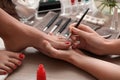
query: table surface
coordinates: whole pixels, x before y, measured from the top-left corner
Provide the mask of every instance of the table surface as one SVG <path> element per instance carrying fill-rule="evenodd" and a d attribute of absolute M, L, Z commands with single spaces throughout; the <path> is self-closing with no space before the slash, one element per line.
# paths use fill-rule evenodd
<path fill-rule="evenodd" d="M 76 67 L 71 64 L 67 63 L 67 62 L 51 58 L 46 56 L 39 52 L 35 49 L 31 47 L 29 48 L 27 48 L 24 53 L 25 53 L 26 57 L 24 61 L 23 62 L 22 66 L 20 67 L 15 71 L 11 74 L 10 74 L 6 80 L 36 80 L 36 72 L 39 64 L 44 64 L 44 66 L 46 70 L 47 76 L 47 80 L 96 80 L 95 78 L 86 72 Z M 109 61 L 116 64 L 120 65 L 120 58 L 119 56 L 115 57 L 117 56 L 113 56 L 113 58 L 107 57 L 108 58 L 104 58 L 104 60 Z M 4 49 L 4 46 L 2 41 L 0 38 L 0 49 Z"/>
<path fill-rule="evenodd" d="M 86 80 L 95 80 L 94 77 L 91 76 L 87 73 L 80 69 L 76 67 L 71 64 L 67 63 L 67 62 L 51 58 L 46 56 L 39 52 L 35 49 L 31 47 L 29 48 L 27 48 L 24 53 L 25 53 L 26 57 L 24 61 L 23 62 L 22 66 L 20 67 L 15 71 L 11 74 L 10 74 L 6 80 L 36 80 L 36 72 L 39 64 L 44 64 L 45 70 L 46 68 L 47 80 L 75 80 L 79 79 Z M 4 49 L 4 45 L 2 39 L 0 39 L 0 49 Z"/>

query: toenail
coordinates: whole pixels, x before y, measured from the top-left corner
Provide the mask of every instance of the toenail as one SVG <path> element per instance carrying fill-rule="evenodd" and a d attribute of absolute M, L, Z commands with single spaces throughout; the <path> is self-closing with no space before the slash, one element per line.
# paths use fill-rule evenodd
<path fill-rule="evenodd" d="M 14 70 L 10 70 L 10 73 L 14 72 L 12 71 Z"/>
<path fill-rule="evenodd" d="M 51 35 L 54 34 L 50 32 L 49 34 Z"/>
<path fill-rule="evenodd" d="M 65 44 L 70 44 L 70 42 L 65 42 Z"/>
<path fill-rule="evenodd" d="M 21 62 L 18 62 L 18 65 L 21 65 Z"/>
<path fill-rule="evenodd" d="M 25 55 L 23 54 L 19 54 L 19 58 L 24 59 Z"/>
<path fill-rule="evenodd" d="M 7 74 L 7 72 L 3 72 L 3 74 Z"/>
<path fill-rule="evenodd" d="M 15 69 L 18 67 L 15 65 L 14 68 Z"/>

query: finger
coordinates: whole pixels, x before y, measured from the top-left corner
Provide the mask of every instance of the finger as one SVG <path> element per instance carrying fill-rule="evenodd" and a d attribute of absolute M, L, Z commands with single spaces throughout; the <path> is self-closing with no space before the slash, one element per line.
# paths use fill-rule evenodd
<path fill-rule="evenodd" d="M 88 36 L 89 33 L 86 32 L 73 27 L 71 29 L 73 34 L 78 35 L 83 38 L 89 37 Z"/>
<path fill-rule="evenodd" d="M 77 48 L 77 44 L 74 43 L 72 46 L 73 49 L 76 49 Z"/>
<path fill-rule="evenodd" d="M 76 28 L 86 31 L 91 32 L 92 31 L 93 33 L 94 30 L 88 26 L 83 24 L 81 24 Z M 77 24 L 75 23 L 71 25 L 71 28 L 75 26 Z"/>
<path fill-rule="evenodd" d="M 79 35 L 72 35 L 71 37 L 72 41 L 80 41 L 81 39 Z"/>
<path fill-rule="evenodd" d="M 71 37 L 69 37 L 73 40 L 71 41 L 76 41 L 76 35 L 71 35 Z"/>
<path fill-rule="evenodd" d="M 80 41 L 77 41 L 73 43 L 72 47 L 73 49 L 80 48 L 78 46 L 80 45 Z"/>
<path fill-rule="evenodd" d="M 89 32 L 95 32 L 93 29 L 86 25 L 82 24 L 80 24 L 77 28 L 84 31 Z"/>
<path fill-rule="evenodd" d="M 77 28 L 87 32 L 94 32 L 95 34 L 95 31 L 93 29 L 86 25 L 82 24 L 80 24 Z M 75 26 L 77 24 L 75 23 L 74 23 L 70 25 L 70 30 L 71 32 L 71 28 Z"/>
<path fill-rule="evenodd" d="M 71 24 L 69 27 L 69 31 L 71 32 L 72 27 L 73 27 L 77 24 L 75 23 Z"/>

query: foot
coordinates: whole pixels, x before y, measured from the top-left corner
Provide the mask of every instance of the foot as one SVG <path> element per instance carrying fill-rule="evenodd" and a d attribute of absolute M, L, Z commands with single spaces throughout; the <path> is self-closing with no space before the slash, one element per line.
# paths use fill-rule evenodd
<path fill-rule="evenodd" d="M 3 75 L 13 72 L 13 70 L 14 70 L 19 66 L 21 65 L 22 61 L 25 57 L 23 54 L 18 54 L 13 52 L 7 51 L 5 51 L 1 50 L 0 53 L 0 75 Z"/>
<path fill-rule="evenodd" d="M 44 41 L 47 40 L 52 46 L 53 47 L 57 49 L 63 49 L 61 50 L 69 49 L 70 45 L 71 47 L 71 42 L 67 40 L 62 36 L 56 36 L 52 34 L 50 34 L 46 35 L 47 39 L 46 37 L 41 43 L 40 41 L 36 43 L 38 44 L 34 45 L 37 46 L 34 48 L 36 48 L 40 51 L 44 53 L 47 53 L 47 49 L 46 51 L 45 46 Z"/>
<path fill-rule="evenodd" d="M 3 38 L 4 43 L 7 50 L 14 51 L 19 51 L 25 49 L 27 47 L 31 47 L 31 46 L 36 48 L 40 50 L 43 50 L 44 46 L 42 46 L 43 40 L 46 40 L 51 43 L 51 44 L 54 48 L 61 49 L 68 49 L 70 45 L 70 42 L 69 42 L 63 38 L 61 37 L 57 37 L 53 35 L 49 35 L 42 32 L 35 28 L 25 25 L 19 27 L 22 27 L 13 31 L 16 31 L 12 34 L 9 34 L 9 35 Z"/>

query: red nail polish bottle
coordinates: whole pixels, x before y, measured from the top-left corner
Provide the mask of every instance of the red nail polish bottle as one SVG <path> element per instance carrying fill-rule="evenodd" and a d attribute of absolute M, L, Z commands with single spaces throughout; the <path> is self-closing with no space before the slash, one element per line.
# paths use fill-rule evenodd
<path fill-rule="evenodd" d="M 37 71 L 37 80 L 46 80 L 46 74 L 43 64 L 40 64 Z"/>

